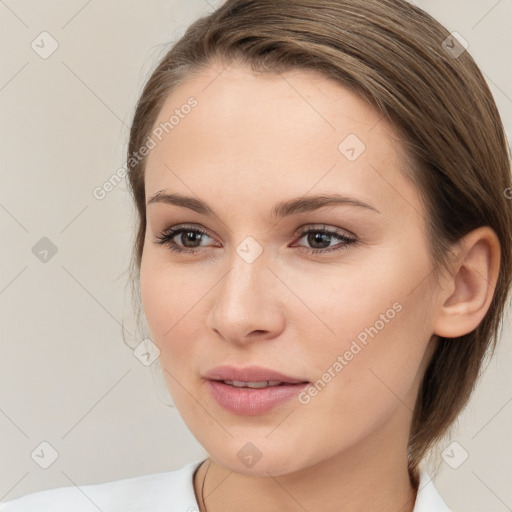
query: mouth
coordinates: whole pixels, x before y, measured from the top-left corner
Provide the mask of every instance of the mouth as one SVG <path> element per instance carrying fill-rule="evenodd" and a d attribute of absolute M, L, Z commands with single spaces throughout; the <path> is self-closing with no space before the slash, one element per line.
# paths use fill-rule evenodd
<path fill-rule="evenodd" d="M 270 387 L 285 386 L 290 386 L 304 384 L 308 381 L 296 382 L 289 382 L 273 380 L 263 381 L 248 382 L 232 380 L 214 380 L 217 382 L 221 382 L 228 385 L 238 388 L 261 389 Z"/>
<path fill-rule="evenodd" d="M 240 368 L 227 365 L 213 368 L 204 374 L 203 377 L 210 380 L 220 381 L 237 387 L 244 387 L 259 388 L 283 385 L 302 384 L 309 381 L 307 379 L 290 376 L 276 370 L 260 366 L 254 365 Z"/>
<path fill-rule="evenodd" d="M 266 413 L 290 400 L 302 391 L 311 383 L 307 380 L 288 376 L 280 372 L 266 368 L 254 366 L 243 368 L 238 368 L 227 366 L 215 368 L 203 376 L 206 380 L 211 395 L 220 406 L 226 410 L 237 415 L 250 416 L 261 415 Z"/>

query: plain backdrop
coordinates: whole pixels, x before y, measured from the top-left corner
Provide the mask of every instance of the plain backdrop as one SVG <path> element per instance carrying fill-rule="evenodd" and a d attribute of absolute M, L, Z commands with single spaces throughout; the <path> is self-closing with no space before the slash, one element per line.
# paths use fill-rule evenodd
<path fill-rule="evenodd" d="M 175 408 L 164 406 L 150 369 L 139 361 L 121 336 L 122 322 L 132 347 L 137 343 L 127 272 L 135 222 L 134 212 L 124 181 L 100 201 L 92 193 L 124 164 L 128 129 L 140 90 L 160 57 L 194 19 L 211 11 L 219 2 L 200 0 L 65 0 L 1 0 L 0 5 L 1 66 L 0 71 L 0 318 L 0 502 L 32 492 L 61 486 L 90 484 L 175 469 L 207 455 L 186 427 Z M 455 512 L 504 512 L 512 509 L 512 444 L 510 437 L 512 418 L 512 331 L 509 319 L 499 347 L 455 431 L 441 449 L 456 441 L 469 455 L 456 470 L 442 460 L 435 484 Z M 469 42 L 469 50 L 487 78 L 510 138 L 512 122 L 512 77 L 510 59 L 512 48 L 512 0 L 420 0 L 416 3 Z"/>

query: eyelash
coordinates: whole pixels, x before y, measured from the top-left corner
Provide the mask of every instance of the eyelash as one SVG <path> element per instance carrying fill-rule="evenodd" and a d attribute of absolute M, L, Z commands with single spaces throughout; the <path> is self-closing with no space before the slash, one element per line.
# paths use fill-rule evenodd
<path fill-rule="evenodd" d="M 201 229 L 195 227 L 184 225 L 177 225 L 162 232 L 156 236 L 156 243 L 160 245 L 167 245 L 170 250 L 179 253 L 197 253 L 201 248 L 184 248 L 171 241 L 175 236 L 184 232 L 192 232 L 197 234 L 209 236 L 207 232 Z M 309 253 L 325 253 L 343 250 L 347 248 L 347 246 L 355 244 L 357 240 L 335 231 L 328 230 L 324 228 L 319 229 L 305 228 L 301 228 L 299 232 L 299 240 L 308 234 L 313 233 L 328 235 L 338 237 L 343 243 L 337 247 L 321 249 L 308 249 L 307 247 L 299 246 L 299 251 L 305 251 Z"/>

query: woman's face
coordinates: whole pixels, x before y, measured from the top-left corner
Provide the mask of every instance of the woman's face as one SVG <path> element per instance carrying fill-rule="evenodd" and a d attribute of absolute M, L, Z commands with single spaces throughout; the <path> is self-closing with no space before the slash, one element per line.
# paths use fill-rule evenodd
<path fill-rule="evenodd" d="M 241 65 L 212 65 L 196 77 L 189 79 L 169 96 L 154 126 L 146 170 L 147 227 L 141 266 L 141 297 L 153 341 L 160 350 L 160 365 L 176 406 L 192 433 L 213 458 L 232 471 L 256 475 L 289 473 L 338 455 L 398 446 L 405 454 L 409 425 L 421 376 L 430 353 L 435 297 L 422 208 L 418 191 L 402 174 L 404 164 L 400 145 L 390 124 L 357 96 L 315 71 L 296 70 L 281 74 L 254 74 Z M 282 386 L 288 399 L 273 401 L 281 389 L 240 389 L 228 384 L 214 384 L 204 376 L 220 364 L 241 368 L 257 365 L 309 383 Z M 149 200 L 158 194 L 191 197 L 201 208 L 181 206 L 169 200 Z M 185 224 L 185 230 L 160 243 L 157 237 L 172 227 Z M 335 196 L 347 201 L 322 203 L 320 199 Z M 170 245 L 182 249 L 189 252 L 172 251 Z"/>

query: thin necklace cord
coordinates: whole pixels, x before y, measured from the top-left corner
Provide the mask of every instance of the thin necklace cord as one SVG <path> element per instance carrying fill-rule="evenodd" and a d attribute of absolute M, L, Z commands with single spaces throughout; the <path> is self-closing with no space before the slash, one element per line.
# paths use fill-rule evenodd
<path fill-rule="evenodd" d="M 204 499 L 204 488 L 206 476 L 210 467 L 210 461 L 208 458 L 208 465 L 205 474 L 203 478 L 201 490 L 201 498 L 202 506 L 204 510 L 204 512 L 207 512 L 207 510 Z"/>

